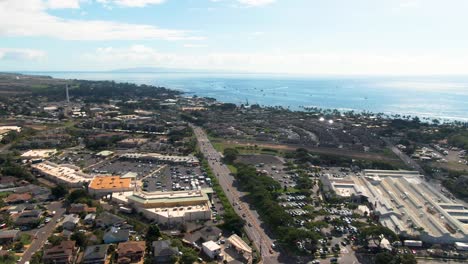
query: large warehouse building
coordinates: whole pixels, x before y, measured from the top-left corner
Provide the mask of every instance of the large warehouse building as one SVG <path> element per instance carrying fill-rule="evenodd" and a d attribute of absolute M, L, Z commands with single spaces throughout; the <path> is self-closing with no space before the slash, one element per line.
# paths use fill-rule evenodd
<path fill-rule="evenodd" d="M 361 176 L 355 175 L 340 179 L 329 177 L 322 177 L 329 179 L 323 181 L 330 189 L 334 190 L 337 195 L 345 197 L 358 196 L 364 196 L 374 207 L 374 211 L 379 217 L 381 224 L 400 234 L 419 237 L 422 241 L 430 243 L 441 243 L 450 244 L 456 242 L 468 242 L 468 211 L 463 205 L 454 202 L 426 183 L 418 172 L 397 170 L 364 170 Z"/>

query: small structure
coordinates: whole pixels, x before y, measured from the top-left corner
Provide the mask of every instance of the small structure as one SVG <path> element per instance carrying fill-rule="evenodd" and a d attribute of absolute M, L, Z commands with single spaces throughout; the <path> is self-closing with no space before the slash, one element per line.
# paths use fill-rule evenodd
<path fill-rule="evenodd" d="M 157 264 L 158 263 L 166 263 L 171 262 L 172 257 L 178 254 L 178 250 L 179 251 L 177 247 L 173 247 L 171 246 L 171 242 L 168 240 L 162 240 L 158 241 L 154 241 L 152 245 L 153 249 L 154 258 L 153 259 L 153 263 Z"/>
<path fill-rule="evenodd" d="M 83 255 L 83 259 L 82 263 L 85 264 L 104 264 L 106 261 L 109 245 L 102 244 L 100 245 L 87 246 Z"/>
<path fill-rule="evenodd" d="M 70 215 L 66 215 L 64 218 L 62 225 L 64 229 L 69 230 L 71 231 L 75 229 L 76 225 L 78 224 L 80 219 L 78 215 L 72 214 L 68 214 Z"/>
<path fill-rule="evenodd" d="M 129 240 L 129 230 L 125 229 L 118 229 L 114 227 L 112 227 L 109 231 L 104 234 L 103 239 L 104 243 L 108 244 L 112 243 L 116 243 L 125 242 Z"/>
<path fill-rule="evenodd" d="M 93 224 L 96 218 L 96 214 L 92 213 L 88 214 L 87 214 L 84 219 L 84 223 L 88 225 L 89 225 Z"/>
<path fill-rule="evenodd" d="M 455 248 L 460 251 L 468 251 L 468 243 L 459 242 L 455 242 Z"/>
<path fill-rule="evenodd" d="M 96 153 L 96 156 L 103 157 L 108 157 L 114 154 L 114 152 L 107 150 L 106 150 Z"/>
<path fill-rule="evenodd" d="M 60 244 L 44 250 L 43 258 L 42 259 L 44 264 L 71 264 L 75 262 L 79 248 L 75 246 L 76 242 L 74 241 L 62 241 Z"/>
<path fill-rule="evenodd" d="M 408 247 L 422 247 L 422 241 L 418 240 L 404 240 L 404 245 Z"/>
<path fill-rule="evenodd" d="M 232 234 L 227 240 L 228 245 L 236 249 L 237 252 L 244 257 L 247 263 L 251 263 L 252 261 L 252 248 L 248 246 L 248 244 L 240 237 L 236 234 Z"/>
<path fill-rule="evenodd" d="M 221 252 L 221 248 L 218 244 L 213 241 L 207 241 L 202 244 L 202 248 L 204 253 L 212 259 L 217 259 Z"/>
<path fill-rule="evenodd" d="M 119 264 L 126 264 L 139 262 L 143 258 L 145 251 L 145 242 L 143 241 L 130 241 L 128 242 L 121 243 L 118 245 L 117 252 L 118 257 L 117 262 Z"/>

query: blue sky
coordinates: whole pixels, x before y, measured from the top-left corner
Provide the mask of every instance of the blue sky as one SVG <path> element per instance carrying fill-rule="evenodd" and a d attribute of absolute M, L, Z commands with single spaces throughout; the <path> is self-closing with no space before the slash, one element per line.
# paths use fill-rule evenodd
<path fill-rule="evenodd" d="M 13 71 L 34 70 L 38 71 L 103 70 L 137 67 L 160 67 L 300 74 L 468 74 L 468 34 L 466 34 L 468 1 L 460 0 L 212 0 L 0 0 L 0 71 Z"/>

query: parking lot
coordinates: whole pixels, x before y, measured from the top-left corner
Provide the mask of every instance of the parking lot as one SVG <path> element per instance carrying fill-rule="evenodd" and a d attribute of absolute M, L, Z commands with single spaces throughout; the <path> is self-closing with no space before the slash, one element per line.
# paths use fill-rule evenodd
<path fill-rule="evenodd" d="M 94 153 L 90 152 L 77 152 L 74 151 L 70 152 L 66 152 L 58 156 L 51 159 L 49 160 L 58 164 L 74 164 L 80 167 L 85 168 L 92 165 L 102 161 L 105 160 L 103 159 L 105 158 L 96 156 Z"/>
<path fill-rule="evenodd" d="M 143 182 L 143 190 L 151 192 L 156 191 L 166 191 L 170 190 L 174 191 L 189 190 L 197 190 L 211 186 L 211 180 L 201 171 L 200 167 L 195 167 L 178 165 L 176 166 L 167 166 L 157 173 L 144 179 Z"/>
<path fill-rule="evenodd" d="M 137 173 L 138 177 L 139 178 L 143 177 L 147 175 L 151 172 L 160 167 L 160 165 L 150 163 L 146 163 L 137 161 L 116 159 L 114 160 L 110 160 L 92 167 L 90 170 L 93 173 L 107 174 L 118 175 L 123 175 L 129 172 Z"/>

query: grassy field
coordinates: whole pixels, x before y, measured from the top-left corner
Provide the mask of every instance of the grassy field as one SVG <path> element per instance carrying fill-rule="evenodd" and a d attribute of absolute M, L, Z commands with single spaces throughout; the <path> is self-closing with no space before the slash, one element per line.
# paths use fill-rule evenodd
<path fill-rule="evenodd" d="M 221 139 L 213 138 L 212 137 L 211 142 L 216 150 L 222 153 L 226 148 L 234 148 L 238 150 L 240 154 L 265 154 L 270 155 L 283 156 L 286 152 L 285 150 L 278 148 L 274 148 L 242 144 L 237 144 L 225 141 Z"/>
<path fill-rule="evenodd" d="M 235 166 L 231 165 L 227 165 L 227 166 L 232 173 L 237 173 L 237 168 Z"/>

